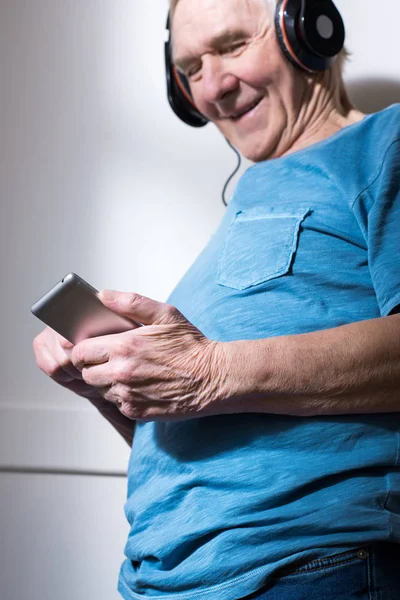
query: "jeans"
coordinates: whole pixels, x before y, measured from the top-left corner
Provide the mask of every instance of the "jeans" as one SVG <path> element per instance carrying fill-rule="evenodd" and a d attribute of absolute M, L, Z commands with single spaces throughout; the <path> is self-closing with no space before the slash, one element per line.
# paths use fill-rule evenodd
<path fill-rule="evenodd" d="M 318 559 L 294 569 L 269 582 L 267 586 L 241 600 L 400 600 L 400 544 L 386 543 L 375 543 L 375 544 L 322 559 Z"/>

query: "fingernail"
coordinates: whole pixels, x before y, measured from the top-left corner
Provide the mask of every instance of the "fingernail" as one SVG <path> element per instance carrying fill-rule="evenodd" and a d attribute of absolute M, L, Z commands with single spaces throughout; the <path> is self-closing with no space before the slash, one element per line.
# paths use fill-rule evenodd
<path fill-rule="evenodd" d="M 116 292 L 112 290 L 102 290 L 100 293 L 100 297 L 106 301 L 108 301 L 110 302 L 115 300 L 116 298 Z"/>

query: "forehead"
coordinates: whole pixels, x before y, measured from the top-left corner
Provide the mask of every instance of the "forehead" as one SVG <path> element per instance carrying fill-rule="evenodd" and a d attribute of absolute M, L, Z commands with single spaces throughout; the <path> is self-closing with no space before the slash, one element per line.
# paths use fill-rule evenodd
<path fill-rule="evenodd" d="M 256 35 L 269 16 L 264 0 L 179 0 L 174 13 L 172 24 L 173 58 L 178 61 L 183 57 L 196 54 L 209 48 L 212 41 L 229 33 L 240 31 L 250 36 Z"/>

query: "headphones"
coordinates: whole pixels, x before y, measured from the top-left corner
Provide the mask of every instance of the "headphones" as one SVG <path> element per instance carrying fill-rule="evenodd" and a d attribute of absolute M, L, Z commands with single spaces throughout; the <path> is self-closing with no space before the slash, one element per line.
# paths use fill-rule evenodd
<path fill-rule="evenodd" d="M 275 25 L 278 42 L 285 56 L 296 68 L 309 73 L 321 72 L 330 68 L 344 45 L 345 30 L 342 18 L 332 0 L 279 0 L 275 14 Z M 209 122 L 197 109 L 192 98 L 189 84 L 186 77 L 176 69 L 172 62 L 170 22 L 169 13 L 166 26 L 168 36 L 165 46 L 165 62 L 168 100 L 172 109 L 181 120 L 192 127 L 202 127 Z"/>

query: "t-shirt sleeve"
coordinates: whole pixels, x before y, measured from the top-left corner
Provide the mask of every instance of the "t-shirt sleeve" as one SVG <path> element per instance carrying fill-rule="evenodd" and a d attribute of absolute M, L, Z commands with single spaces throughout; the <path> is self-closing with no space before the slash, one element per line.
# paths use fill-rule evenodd
<path fill-rule="evenodd" d="M 397 139 L 390 144 L 382 161 L 377 175 L 369 187 L 360 194 L 356 201 L 354 208 L 365 224 L 365 233 L 367 245 L 369 270 L 382 317 L 400 311 L 400 139 Z"/>

